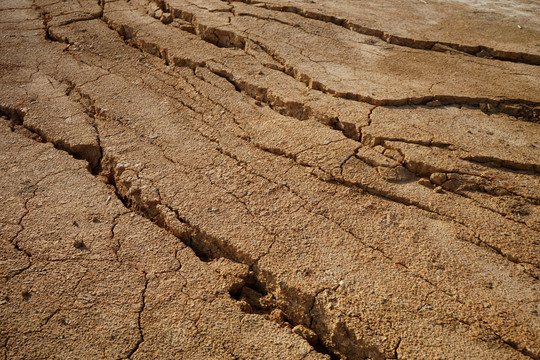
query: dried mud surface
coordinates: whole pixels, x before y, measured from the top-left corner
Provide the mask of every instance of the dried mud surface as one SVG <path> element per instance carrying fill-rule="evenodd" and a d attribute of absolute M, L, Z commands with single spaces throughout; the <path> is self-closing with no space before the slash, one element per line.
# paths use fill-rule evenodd
<path fill-rule="evenodd" d="M 336 1 L 100 0 L 3 0 L 0 9 L 0 359 L 540 359 L 540 7 L 537 1 L 502 2 L 418 0 Z"/>

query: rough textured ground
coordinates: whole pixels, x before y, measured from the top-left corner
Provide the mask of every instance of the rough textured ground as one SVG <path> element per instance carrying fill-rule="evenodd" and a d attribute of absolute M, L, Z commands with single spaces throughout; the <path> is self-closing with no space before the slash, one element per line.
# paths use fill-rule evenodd
<path fill-rule="evenodd" d="M 443 0 L 311 1 L 125 0 L 2 0 L 0 10 L 0 359 L 540 359 L 540 4 L 533 0 L 507 2 Z"/>

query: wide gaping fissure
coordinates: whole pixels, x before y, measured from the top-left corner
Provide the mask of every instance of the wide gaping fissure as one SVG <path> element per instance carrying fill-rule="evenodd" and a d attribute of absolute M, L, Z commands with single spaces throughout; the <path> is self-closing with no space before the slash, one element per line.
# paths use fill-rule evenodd
<path fill-rule="evenodd" d="M 130 188 L 130 183 L 123 181 L 119 172 L 115 170 L 117 162 L 109 157 L 106 150 L 103 165 L 103 173 L 110 179 L 109 183 L 115 187 L 116 194 L 127 207 L 153 222 L 182 241 L 186 246 L 190 247 L 201 261 L 210 262 L 223 257 L 234 262 L 249 265 L 250 276 L 245 279 L 245 283 L 242 287 L 231 289 L 231 297 L 240 302 L 240 308 L 247 313 L 260 315 L 271 321 L 275 321 L 282 326 L 293 330 L 298 327 L 308 327 L 309 325 L 287 315 L 286 311 L 277 305 L 276 297 L 268 285 L 270 281 L 263 271 L 257 265 L 258 259 L 253 259 L 247 254 L 240 253 L 237 249 L 206 233 L 180 216 L 178 211 L 165 203 L 149 201 L 140 193 L 139 189 Z M 306 338 L 317 352 L 328 355 L 333 359 L 340 359 L 339 354 L 332 349 L 324 346 L 324 336 L 313 331 L 315 338 Z M 308 307 L 304 304 L 298 304 L 298 311 L 302 311 Z M 302 316 L 309 319 L 312 315 L 307 312 Z M 283 302 L 291 299 L 281 298 Z"/>
<path fill-rule="evenodd" d="M 115 194 L 125 207 L 150 220 L 158 226 L 176 237 L 193 250 L 194 254 L 202 261 L 207 262 L 224 257 L 234 262 L 249 264 L 253 275 L 248 277 L 245 284 L 239 289 L 234 289 L 231 293 L 231 297 L 241 303 L 240 307 L 247 313 L 259 314 L 272 321 L 277 321 L 282 326 L 292 329 L 299 325 L 286 317 L 282 311 L 275 307 L 270 311 L 265 311 L 261 308 L 256 308 L 256 302 L 253 302 L 253 294 L 269 294 L 265 281 L 253 266 L 255 259 L 247 260 L 245 254 L 240 254 L 216 239 L 190 224 L 178 215 L 178 211 L 159 202 L 149 202 L 142 198 L 139 189 L 130 188 L 130 184 L 123 182 L 117 169 L 117 162 L 109 156 L 105 148 L 103 161 L 100 163 L 99 172 L 94 171 L 88 165 L 87 170 L 102 181 L 106 179 Z M 47 139 L 30 129 L 24 127 L 24 112 L 14 107 L 8 107 L 2 106 L 0 110 L 0 114 L 12 114 L 8 119 L 15 124 L 26 129 L 23 134 L 35 141 L 53 144 Z M 142 305 L 139 311 L 138 319 L 139 339 L 130 351 L 128 358 L 135 354 L 139 347 L 144 341 L 144 337 L 141 324 L 141 318 L 145 303 L 145 290 L 148 284 L 148 278 L 142 293 Z M 85 110 L 97 121 L 96 127 L 99 131 L 99 121 L 114 121 L 103 116 L 97 107 L 91 106 Z M 312 341 L 315 350 L 323 354 L 332 354 L 321 343 Z M 66 152 L 75 158 L 70 149 L 56 148 L 57 150 Z M 282 313 L 280 317 L 270 316 L 272 311 Z M 332 355 L 332 359 L 338 359 Z"/>

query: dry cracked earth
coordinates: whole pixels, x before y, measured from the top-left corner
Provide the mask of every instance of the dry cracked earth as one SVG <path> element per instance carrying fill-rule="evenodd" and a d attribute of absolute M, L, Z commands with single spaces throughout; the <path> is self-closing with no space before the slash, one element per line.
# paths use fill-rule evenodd
<path fill-rule="evenodd" d="M 540 4 L 537 0 L 491 1 L 220 0 L 1 0 L 0 15 L 0 359 L 540 359 Z"/>

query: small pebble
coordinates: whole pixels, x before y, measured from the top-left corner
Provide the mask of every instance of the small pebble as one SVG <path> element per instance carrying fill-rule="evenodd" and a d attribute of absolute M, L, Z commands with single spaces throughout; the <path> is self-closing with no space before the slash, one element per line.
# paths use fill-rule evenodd
<path fill-rule="evenodd" d="M 420 185 L 425 186 L 431 186 L 431 182 L 427 179 L 425 178 L 421 178 L 416 182 Z"/>
<path fill-rule="evenodd" d="M 431 182 L 440 186 L 441 185 L 448 180 L 448 178 L 446 174 L 442 173 L 434 173 L 430 175 L 430 180 Z"/>
<path fill-rule="evenodd" d="M 74 247 L 80 250 L 85 249 L 86 247 L 83 240 L 79 239 L 75 239 L 74 242 Z"/>

